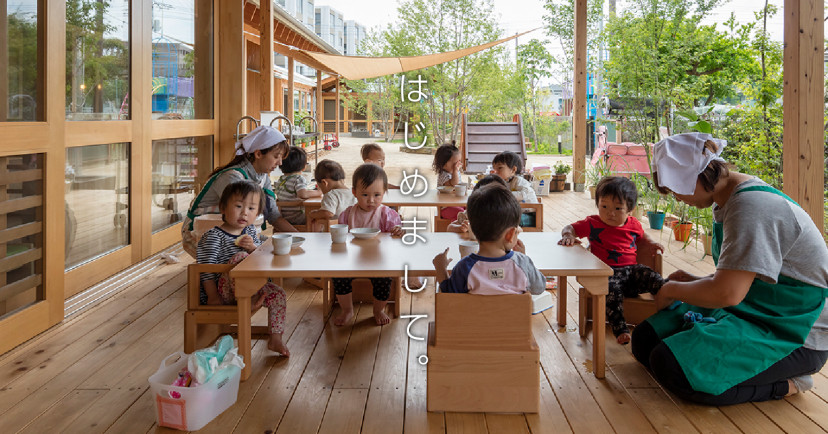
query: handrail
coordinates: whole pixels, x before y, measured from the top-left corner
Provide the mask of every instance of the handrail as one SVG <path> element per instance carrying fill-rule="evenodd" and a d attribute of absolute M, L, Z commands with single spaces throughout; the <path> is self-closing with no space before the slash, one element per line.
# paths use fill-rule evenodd
<path fill-rule="evenodd" d="M 254 128 L 260 126 L 260 121 L 253 117 L 248 115 L 244 115 L 246 116 L 241 117 L 239 121 L 237 122 L 236 131 L 234 138 L 236 141 L 240 140 L 246 136 L 246 134 L 239 134 L 240 127 L 244 120 L 248 120 L 253 122 L 255 126 Z"/>
<path fill-rule="evenodd" d="M 314 139 L 315 149 L 315 166 L 318 165 L 318 155 L 319 133 L 320 133 L 317 120 L 313 116 L 308 115 L 308 116 L 303 117 L 298 121 L 297 125 L 301 125 L 306 119 L 310 119 L 313 123 L 314 128 L 314 132 L 318 136 Z"/>
<path fill-rule="evenodd" d="M 269 125 L 272 126 L 275 121 L 281 119 L 285 120 L 287 123 L 289 128 L 288 129 L 288 142 L 291 147 L 293 144 L 293 124 L 290 120 L 290 119 L 285 116 L 281 114 L 279 114 L 276 116 L 271 120 Z"/>

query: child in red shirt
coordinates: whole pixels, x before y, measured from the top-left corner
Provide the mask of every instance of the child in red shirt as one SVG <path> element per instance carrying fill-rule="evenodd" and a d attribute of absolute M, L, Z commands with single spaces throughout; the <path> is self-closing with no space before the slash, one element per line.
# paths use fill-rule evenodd
<path fill-rule="evenodd" d="M 645 265 L 637 264 L 636 255 L 638 246 L 647 243 L 654 244 L 658 250 L 663 251 L 663 246 L 655 242 L 647 236 L 638 220 L 630 215 L 636 205 L 638 193 L 633 182 L 623 177 L 604 177 L 597 185 L 595 199 L 598 210 L 598 214 L 564 227 L 562 231 L 562 238 L 559 244 L 569 246 L 580 242 L 579 238 L 588 236 L 590 252 L 614 269 L 614 274 L 609 279 L 606 301 L 606 311 L 607 319 L 619 344 L 626 344 L 630 342 L 631 336 L 623 315 L 623 297 L 635 297 L 644 292 L 656 293 L 665 282 L 661 275 Z"/>

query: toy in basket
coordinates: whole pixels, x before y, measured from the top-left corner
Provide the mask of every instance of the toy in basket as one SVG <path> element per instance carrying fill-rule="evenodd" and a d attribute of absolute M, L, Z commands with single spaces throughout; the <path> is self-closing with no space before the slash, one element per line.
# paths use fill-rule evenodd
<path fill-rule="evenodd" d="M 196 354 L 202 351 L 210 354 L 219 349 L 222 342 L 226 348 L 226 341 L 221 341 L 214 347 L 197 351 L 190 356 L 180 351 L 172 354 L 163 360 L 157 372 L 148 379 L 154 394 L 157 420 L 159 426 L 191 431 L 199 430 L 236 402 L 243 363 L 235 350 L 227 351 L 220 362 L 216 361 L 216 365 L 209 364 L 215 368 L 211 376 L 205 378 L 204 371 L 193 367 L 204 361 L 195 362 Z M 199 378 L 206 379 L 202 384 L 193 385 Z M 188 376 L 193 383 L 186 387 Z M 232 347 L 232 338 L 225 336 L 229 341 Z"/>

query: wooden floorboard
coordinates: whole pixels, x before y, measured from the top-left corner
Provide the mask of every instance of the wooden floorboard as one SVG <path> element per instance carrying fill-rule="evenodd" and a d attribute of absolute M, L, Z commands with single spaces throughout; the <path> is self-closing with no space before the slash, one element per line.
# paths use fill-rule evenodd
<path fill-rule="evenodd" d="M 354 323 L 341 327 L 333 326 L 330 318 L 322 318 L 322 292 L 309 285 L 292 283 L 287 286 L 288 305 L 284 338 L 292 353 L 288 359 L 266 349 L 266 340 L 253 341 L 251 379 L 241 384 L 237 403 L 198 432 L 212 433 L 329 433 L 529 433 L 604 432 L 807 433 L 828 431 L 828 368 L 814 376 L 815 388 L 810 392 L 778 401 L 722 407 L 707 407 L 685 402 L 663 390 L 644 367 L 634 360 L 628 346 L 617 345 L 609 332 L 606 337 L 607 378 L 599 380 L 593 376 L 591 333 L 583 340 L 577 330 L 578 294 L 573 279 L 569 279 L 567 303 L 568 327 L 558 328 L 555 308 L 532 318 L 533 332 L 541 351 L 540 413 L 534 414 L 485 414 L 426 412 L 426 368 L 417 358 L 426 353 L 426 342 L 410 339 L 406 333 L 410 319 L 395 319 L 383 328 L 374 325 L 371 304 L 357 305 Z M 0 357 L 0 433 L 32 432 L 109 433 L 138 432 L 166 433 L 175 431 L 155 425 L 155 399 L 147 380 L 166 356 L 183 348 L 184 270 L 191 259 L 184 256 L 181 264 L 164 265 L 113 296 L 32 339 Z M 545 198 L 545 229 L 558 232 L 562 227 L 595 212 L 595 204 L 585 193 L 557 193 Z M 680 269 L 707 275 L 716 269 L 693 243 L 682 249 L 669 232 L 645 229 L 650 236 L 665 245 L 664 273 Z M 423 292 L 402 294 L 401 315 L 427 315 L 433 320 L 434 308 L 433 278 Z M 404 208 L 407 217 L 429 218 L 432 208 Z M 410 328 L 413 336 L 426 336 L 427 319 L 420 319 Z M 264 323 L 267 315 L 260 311 L 253 322 Z"/>

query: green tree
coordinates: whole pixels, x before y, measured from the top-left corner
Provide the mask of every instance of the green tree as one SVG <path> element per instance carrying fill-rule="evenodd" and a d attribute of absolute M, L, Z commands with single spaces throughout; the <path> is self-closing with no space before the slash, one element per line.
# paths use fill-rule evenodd
<path fill-rule="evenodd" d="M 532 39 L 527 43 L 518 47 L 517 55 L 518 61 L 518 71 L 524 88 L 523 97 L 523 101 L 524 111 L 528 118 L 531 128 L 531 132 L 533 139 L 534 152 L 538 151 L 538 141 L 537 112 L 540 107 L 543 94 L 540 90 L 540 84 L 541 80 L 550 76 L 551 74 L 549 67 L 552 62 L 552 58 L 545 48 L 544 43 L 536 39 Z"/>

